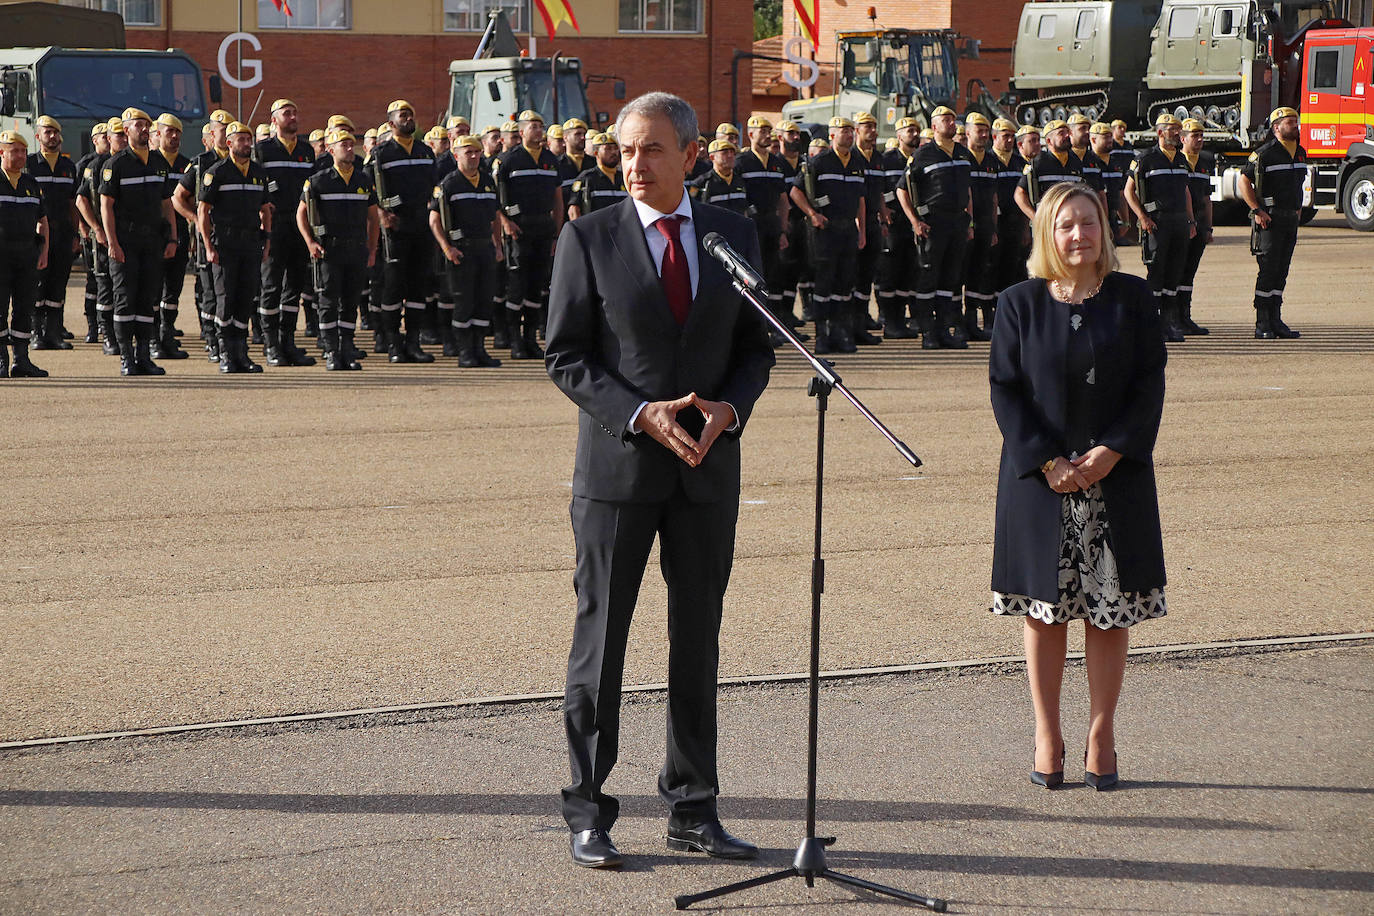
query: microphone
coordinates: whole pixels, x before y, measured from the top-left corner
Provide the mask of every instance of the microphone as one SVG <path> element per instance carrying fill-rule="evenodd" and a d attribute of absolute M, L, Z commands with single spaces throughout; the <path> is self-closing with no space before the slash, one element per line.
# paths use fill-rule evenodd
<path fill-rule="evenodd" d="M 765 291 L 765 281 L 747 260 L 740 256 L 719 233 L 709 232 L 703 240 L 703 245 L 708 254 L 718 260 L 735 281 L 754 292 Z"/>

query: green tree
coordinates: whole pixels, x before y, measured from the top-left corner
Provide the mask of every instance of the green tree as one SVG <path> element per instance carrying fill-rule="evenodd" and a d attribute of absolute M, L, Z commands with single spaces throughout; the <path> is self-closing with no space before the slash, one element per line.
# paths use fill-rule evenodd
<path fill-rule="evenodd" d="M 780 35 L 782 27 L 782 8 L 783 0 L 754 0 L 754 41 Z"/>

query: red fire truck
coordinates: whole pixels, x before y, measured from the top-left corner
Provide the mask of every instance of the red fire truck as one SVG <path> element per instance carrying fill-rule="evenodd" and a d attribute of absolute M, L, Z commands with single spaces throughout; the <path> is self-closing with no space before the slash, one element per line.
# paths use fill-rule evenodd
<path fill-rule="evenodd" d="M 1313 207 L 1333 206 L 1353 228 L 1374 232 L 1374 28 L 1335 28 L 1308 31 L 1304 47 L 1299 102 L 1301 142 L 1313 166 L 1310 173 Z"/>

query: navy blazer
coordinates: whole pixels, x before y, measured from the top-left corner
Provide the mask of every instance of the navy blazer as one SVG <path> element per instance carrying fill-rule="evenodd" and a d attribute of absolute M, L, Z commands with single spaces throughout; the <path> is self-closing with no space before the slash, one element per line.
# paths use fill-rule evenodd
<path fill-rule="evenodd" d="M 632 199 L 628 199 L 565 224 L 558 239 L 552 277 L 546 341 L 546 368 L 551 379 L 581 410 L 572 490 L 575 496 L 618 502 L 653 502 L 669 498 L 680 482 L 690 500 L 701 502 L 738 498 L 740 474 L 739 434 L 747 424 L 753 405 L 765 388 L 774 359 L 761 315 L 733 289 L 727 272 L 701 246 L 708 232 L 716 232 L 757 268 L 762 263 L 753 221 L 720 208 L 692 202 L 699 268 L 697 290 L 686 324 L 679 326 L 670 309 Z M 720 436 L 698 468 L 692 468 L 647 434 L 628 434 L 628 420 L 642 401 L 672 400 L 694 391 L 702 398 L 732 403 L 740 428 Z M 705 424 L 699 411 L 690 407 L 678 420 L 695 437 Z"/>
<path fill-rule="evenodd" d="M 1070 455 L 1065 436 L 1067 405 L 1066 356 L 1069 332 L 1069 306 L 1050 297 L 1045 280 L 1032 278 L 1004 290 L 998 300 L 989 363 L 992 407 L 1003 438 L 997 497 L 992 589 L 1057 602 L 1062 496 L 1051 489 L 1038 468 L 1051 458 Z M 1097 444 L 1108 446 L 1124 456 L 1100 483 L 1122 590 L 1145 592 L 1165 584 L 1162 538 L 1152 457 L 1164 404 L 1166 351 L 1156 301 L 1146 281 L 1130 275 L 1112 272 L 1085 308 L 1085 327 L 1093 343 L 1096 370 L 1090 424 Z"/>

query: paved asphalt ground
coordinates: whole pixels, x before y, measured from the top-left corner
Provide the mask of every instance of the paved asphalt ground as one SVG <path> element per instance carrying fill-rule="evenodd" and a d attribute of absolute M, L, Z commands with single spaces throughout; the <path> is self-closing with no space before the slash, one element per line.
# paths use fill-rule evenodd
<path fill-rule="evenodd" d="M 672 898 L 787 867 L 804 830 L 805 688 L 726 688 L 721 697 L 722 815 L 729 827 L 761 844 L 761 862 L 723 863 L 665 850 L 663 811 L 654 791 L 665 713 L 662 695 L 642 696 L 626 706 L 622 762 L 608 787 L 625 805 L 614 835 L 628 859 L 624 872 L 587 872 L 570 864 L 555 792 L 567 778 L 556 703 L 482 709 L 423 719 L 390 717 L 302 728 L 225 730 L 201 737 L 123 740 L 9 754 L 0 799 L 0 913 L 647 913 L 672 911 Z M 1277 653 L 1136 660 L 1121 710 L 1121 789 L 1099 794 L 1083 786 L 1076 756 L 1083 740 L 1087 705 L 1083 667 L 1071 665 L 1066 681 L 1067 784 L 1052 793 L 1029 784 L 1031 741 L 1023 676 L 1019 670 L 903 675 L 826 684 L 822 691 L 819 832 L 839 837 L 827 858 L 836 870 L 945 899 L 956 913 L 1368 913 L 1374 910 L 1374 722 L 1369 681 L 1374 645 Z M 796 878 L 692 908 L 733 912 L 887 912 L 902 907 L 822 881 L 814 890 Z"/>
<path fill-rule="evenodd" d="M 485 371 L 367 361 L 361 374 L 273 368 L 260 376 L 223 378 L 203 358 L 169 363 L 166 379 L 118 379 L 116 361 L 84 343 L 71 352 L 34 355 L 54 378 L 0 383 L 7 499 L 0 554 L 0 741 L 559 689 L 571 616 L 571 539 L 567 516 L 576 413 L 533 362 Z M 1106 801 L 1082 792 L 1025 795 L 1029 718 L 1019 676 L 865 681 L 826 690 L 830 721 L 872 725 L 858 758 L 827 754 L 827 814 L 841 837 L 834 864 L 964 901 L 960 906 L 1051 909 L 1076 892 L 1086 907 L 1216 912 L 1369 911 L 1368 651 L 1348 648 L 1185 663 L 1144 662 L 1134 670 L 1122 766 L 1137 788 Z M 469 713 L 429 724 L 305 730 L 78 745 L 51 752 L 0 751 L 0 837 L 0 910 L 298 910 L 567 910 L 605 899 L 631 912 L 750 868 L 681 866 L 660 848 L 651 782 L 662 713 L 652 696 L 633 707 L 637 737 L 619 774 L 632 801 L 618 836 L 641 870 L 619 878 L 568 873 L 551 798 L 564 770 L 553 706 Z M 1221 228 L 1200 273 L 1195 314 L 1214 334 L 1170 347 L 1169 392 L 1157 457 L 1169 576 L 1169 615 L 1132 633 L 1136 646 L 1373 631 L 1374 479 L 1374 238 L 1325 217 L 1303 230 L 1285 310 L 1301 341 L 1251 340 L 1253 268 L 1243 228 Z M 987 401 L 986 343 L 961 352 L 922 353 L 917 342 L 888 342 L 836 362 L 848 385 L 926 460 L 914 471 L 840 399 L 832 401 L 827 454 L 824 669 L 1019 656 L 1019 627 L 985 613 L 999 438 Z M 748 429 L 737 558 L 723 634 L 723 676 L 800 672 L 806 663 L 814 414 L 800 360 L 785 353 Z M 794 797 L 800 792 L 800 693 L 780 687 L 729 689 L 726 708 L 727 818 L 784 860 L 796 837 Z M 632 636 L 627 683 L 663 681 L 663 589 L 650 567 Z M 785 909 L 804 899 L 847 900 L 832 888 L 808 898 L 783 886 L 754 897 Z M 182 315 L 188 349 L 195 348 L 187 289 Z M 74 283 L 66 323 L 82 327 Z M 512 877 L 510 893 L 482 882 Z"/>

